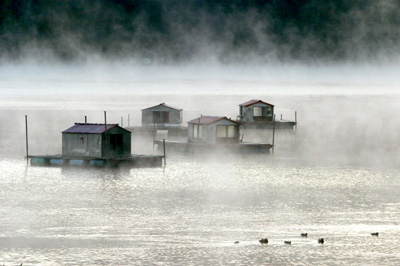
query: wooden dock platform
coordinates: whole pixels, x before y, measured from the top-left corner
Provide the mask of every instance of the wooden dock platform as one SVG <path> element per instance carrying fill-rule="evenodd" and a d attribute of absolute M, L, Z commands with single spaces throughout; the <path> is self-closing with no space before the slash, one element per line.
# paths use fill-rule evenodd
<path fill-rule="evenodd" d="M 82 157 L 71 157 L 63 156 L 60 154 L 55 155 L 29 155 L 30 162 L 31 166 L 44 166 L 67 167 L 114 167 L 137 168 L 147 168 L 162 167 L 162 159 L 165 157 L 161 155 L 139 155 L 133 154 L 130 156 L 112 158 Z"/>
<path fill-rule="evenodd" d="M 218 150 L 227 151 L 233 153 L 243 154 L 247 153 L 260 154 L 269 154 L 271 149 L 273 145 L 265 143 L 253 143 L 243 142 L 231 144 L 209 144 L 199 143 L 184 141 L 177 141 L 165 140 L 165 144 L 167 152 L 195 153 L 201 153 L 212 152 Z M 157 146 L 160 151 L 163 149 L 163 140 L 155 140 L 154 142 Z"/>

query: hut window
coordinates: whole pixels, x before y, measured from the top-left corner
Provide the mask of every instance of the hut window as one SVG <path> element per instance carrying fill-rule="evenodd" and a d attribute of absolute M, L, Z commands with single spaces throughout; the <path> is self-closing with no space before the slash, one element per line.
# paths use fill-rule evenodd
<path fill-rule="evenodd" d="M 254 107 L 253 110 L 253 116 L 258 117 L 258 116 L 262 116 L 262 107 Z"/>
<path fill-rule="evenodd" d="M 236 136 L 236 133 L 235 126 L 227 126 L 227 136 L 228 138 L 232 138 Z"/>
<path fill-rule="evenodd" d="M 236 130 L 235 126 L 217 126 L 217 138 L 232 138 L 236 137 Z"/>
<path fill-rule="evenodd" d="M 153 123 L 169 123 L 169 112 L 167 111 L 152 111 L 153 119 Z"/>
<path fill-rule="evenodd" d="M 118 150 L 122 149 L 123 143 L 123 135 L 121 134 L 111 134 L 110 137 L 110 144 L 112 149 L 114 150 Z"/>
<path fill-rule="evenodd" d="M 223 138 L 227 136 L 226 127 L 227 126 L 217 126 L 217 138 Z"/>
<path fill-rule="evenodd" d="M 202 137 L 202 125 L 193 125 L 193 138 L 196 139 L 201 139 Z"/>

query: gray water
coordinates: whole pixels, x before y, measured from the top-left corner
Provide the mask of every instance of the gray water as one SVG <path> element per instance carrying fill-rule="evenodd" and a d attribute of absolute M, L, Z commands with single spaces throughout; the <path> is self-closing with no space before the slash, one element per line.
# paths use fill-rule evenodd
<path fill-rule="evenodd" d="M 98 95 L 91 97 L 84 94 L 41 95 L 35 91 L 30 93 L 8 93 L 1 99 L 0 164 L 0 265 L 125 265 L 398 265 L 400 261 L 400 198 L 399 137 L 400 122 L 397 116 L 400 106 L 399 96 L 384 94 L 364 95 L 299 93 L 292 95 L 267 94 L 231 95 L 225 92 L 220 95 L 181 95 L 177 94 L 137 95 Z M 120 123 L 120 117 L 131 113 L 131 125 L 140 123 L 140 109 L 165 101 L 185 109 L 184 122 L 201 113 L 235 117 L 239 104 L 253 98 L 259 98 L 276 105 L 276 109 L 288 119 L 293 119 L 293 112 L 298 110 L 299 124 L 295 148 L 291 139 L 278 136 L 275 156 L 237 156 L 226 154 L 192 157 L 172 153 L 168 156 L 166 169 L 98 169 L 27 167 L 24 159 L 25 149 L 24 115 L 28 113 L 30 145 L 30 154 L 60 153 L 62 131 L 88 114 L 90 122 L 102 122 L 103 110 L 108 110 L 109 121 Z M 153 151 L 134 143 L 133 152 Z M 265 237 L 269 239 L 268 245 L 259 244 L 258 240 Z M 317 238 L 325 238 L 325 245 L 317 244 Z M 308 238 L 302 238 L 299 234 L 308 232 Z M 380 232 L 378 237 L 371 236 L 371 232 Z M 20 84 L 20 90 L 26 90 L 26 85 Z M 285 245 L 283 241 L 292 241 L 292 245 Z"/>

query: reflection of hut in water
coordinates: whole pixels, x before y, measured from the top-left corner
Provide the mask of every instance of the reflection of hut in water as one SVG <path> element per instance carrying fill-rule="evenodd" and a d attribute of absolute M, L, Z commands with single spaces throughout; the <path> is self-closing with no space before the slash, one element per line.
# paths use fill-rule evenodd
<path fill-rule="evenodd" d="M 194 142 L 212 144 L 217 144 L 221 143 L 225 144 L 230 143 L 239 143 L 239 123 L 230 119 L 226 117 L 212 116 L 202 116 L 188 122 L 188 142 Z"/>
<path fill-rule="evenodd" d="M 72 157 L 112 157 L 131 156 L 131 133 L 123 128 L 118 126 L 118 124 L 107 124 L 107 127 L 103 124 L 75 123 L 75 125 L 62 132 L 62 155 Z"/>
<path fill-rule="evenodd" d="M 161 102 L 161 104 L 151 107 L 142 110 L 142 127 L 148 127 L 167 128 L 182 127 L 182 109 L 171 106 Z"/>

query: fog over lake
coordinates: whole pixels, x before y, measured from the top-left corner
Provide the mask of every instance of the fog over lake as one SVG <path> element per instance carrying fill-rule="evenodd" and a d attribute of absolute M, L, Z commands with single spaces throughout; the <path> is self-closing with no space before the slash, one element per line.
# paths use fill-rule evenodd
<path fill-rule="evenodd" d="M 98 0 L 94 1 L 18 1 L 0 2 L 0 203 L 0 265 L 320 265 L 398 265 L 400 250 L 400 151 L 399 36 L 398 1 L 252 1 L 141 1 Z M 239 104 L 252 99 L 259 99 L 275 105 L 276 118 L 293 121 L 297 112 L 296 132 L 276 132 L 274 154 L 238 154 L 223 152 L 203 154 L 185 154 L 167 151 L 167 168 L 124 169 L 26 166 L 25 114 L 28 118 L 29 155 L 61 154 L 61 132 L 78 122 L 104 123 L 104 111 L 107 111 L 107 123 L 141 126 L 141 110 L 163 102 L 183 109 L 183 124 L 202 115 L 226 116 L 235 120 L 239 114 Z M 133 136 L 132 154 L 159 154 L 149 139 Z M 260 131 L 243 136 L 245 141 L 272 143 L 272 131 Z M 268 244 L 260 244 L 260 238 L 268 238 Z M 324 244 L 317 243 L 319 238 L 324 238 Z"/>

